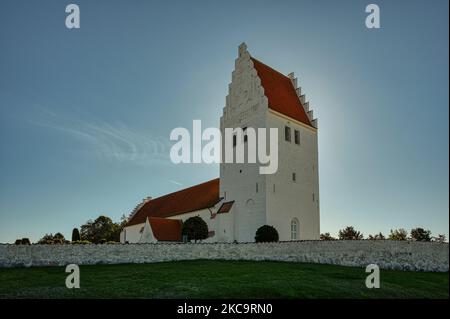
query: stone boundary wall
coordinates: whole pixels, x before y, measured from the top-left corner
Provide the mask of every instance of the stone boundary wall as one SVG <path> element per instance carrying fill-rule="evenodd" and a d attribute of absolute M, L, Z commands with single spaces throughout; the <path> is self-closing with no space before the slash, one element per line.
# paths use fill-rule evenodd
<path fill-rule="evenodd" d="M 134 263 L 149 263 L 169 261 L 204 259 L 241 260 L 251 260 L 255 261 L 264 260 L 328 264 L 361 267 L 365 267 L 369 264 L 373 263 L 384 269 L 445 272 L 449 270 L 449 243 L 420 242 L 379 240 L 363 240 L 361 241 L 304 241 L 269 243 L 246 243 L 184 244 L 180 243 L 134 244 L 76 245 L 20 245 L 0 244 L 0 267 L 64 266 L 72 263 L 80 265 Z"/>

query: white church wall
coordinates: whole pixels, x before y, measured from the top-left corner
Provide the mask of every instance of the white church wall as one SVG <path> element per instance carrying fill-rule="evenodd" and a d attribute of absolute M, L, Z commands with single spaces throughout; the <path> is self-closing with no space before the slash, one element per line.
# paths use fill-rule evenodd
<path fill-rule="evenodd" d="M 279 134 L 278 138 L 279 158 L 278 170 L 275 174 L 267 175 L 266 193 L 267 197 L 267 223 L 277 229 L 281 240 L 291 240 L 291 222 L 295 217 L 299 222 L 299 234 L 297 239 L 304 240 L 319 239 L 320 233 L 318 166 L 317 131 L 303 124 L 270 110 L 268 114 L 268 126 L 278 128 Z M 285 141 L 285 126 L 291 127 L 291 142 Z M 294 131 L 300 131 L 300 145 L 295 144 Z M 295 181 L 292 180 L 295 172 Z"/>
<path fill-rule="evenodd" d="M 133 225 L 131 226 L 125 227 L 123 232 L 124 234 L 123 239 L 125 240 L 121 243 L 127 242 L 132 243 L 138 243 L 142 235 L 141 229 L 142 231 L 146 223 L 142 223 L 140 224 Z"/>
<path fill-rule="evenodd" d="M 216 226 L 214 241 L 218 242 L 234 242 L 234 207 L 227 213 L 217 214 L 215 218 Z"/>

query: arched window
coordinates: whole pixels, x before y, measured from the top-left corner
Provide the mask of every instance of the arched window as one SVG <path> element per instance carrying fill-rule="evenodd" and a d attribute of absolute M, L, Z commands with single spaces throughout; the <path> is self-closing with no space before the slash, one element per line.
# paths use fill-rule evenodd
<path fill-rule="evenodd" d="M 291 240 L 298 240 L 299 238 L 299 223 L 297 218 L 293 218 L 291 222 Z"/>

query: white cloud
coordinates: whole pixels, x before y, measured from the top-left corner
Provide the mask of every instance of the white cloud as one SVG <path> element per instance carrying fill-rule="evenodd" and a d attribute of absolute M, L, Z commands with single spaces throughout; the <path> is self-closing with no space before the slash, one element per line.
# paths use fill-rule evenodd
<path fill-rule="evenodd" d="M 141 165 L 154 164 L 155 162 L 166 163 L 170 163 L 169 157 L 170 143 L 169 139 L 159 136 L 153 136 L 148 133 L 142 132 L 123 123 L 116 123 L 112 124 L 101 120 L 97 121 L 86 121 L 64 115 L 58 114 L 53 111 L 46 108 L 40 107 L 38 115 L 30 120 L 33 124 L 59 131 L 81 141 L 88 151 L 96 154 L 103 158 L 120 162 L 130 162 Z"/>

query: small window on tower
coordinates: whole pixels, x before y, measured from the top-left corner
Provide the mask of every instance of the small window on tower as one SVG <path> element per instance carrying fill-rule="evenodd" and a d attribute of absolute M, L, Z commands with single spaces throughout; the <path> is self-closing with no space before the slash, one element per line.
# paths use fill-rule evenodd
<path fill-rule="evenodd" d="M 291 222 L 291 240 L 298 240 L 299 236 L 298 237 L 299 229 L 299 223 L 297 219 L 295 217 Z"/>
<path fill-rule="evenodd" d="M 291 128 L 287 126 L 285 126 L 285 141 L 291 142 Z"/>
<path fill-rule="evenodd" d="M 294 132 L 295 144 L 300 145 L 300 131 L 296 130 Z"/>
<path fill-rule="evenodd" d="M 292 178 L 293 182 L 296 182 L 296 173 L 292 173 Z"/>
<path fill-rule="evenodd" d="M 258 183 L 256 183 L 256 193 L 258 193 Z"/>
<path fill-rule="evenodd" d="M 237 136 L 235 135 L 233 135 L 233 147 L 235 147 L 237 143 Z"/>

